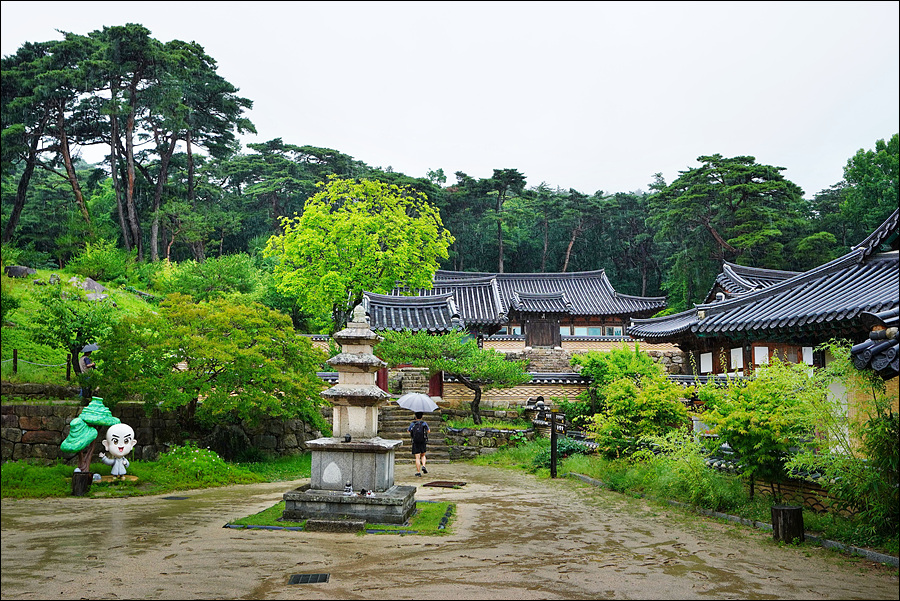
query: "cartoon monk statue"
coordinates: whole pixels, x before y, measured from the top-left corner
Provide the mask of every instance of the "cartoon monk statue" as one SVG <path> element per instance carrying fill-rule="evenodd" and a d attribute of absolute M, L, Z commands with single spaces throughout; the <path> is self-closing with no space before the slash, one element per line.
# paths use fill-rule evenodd
<path fill-rule="evenodd" d="M 99 456 L 102 462 L 108 465 L 112 466 L 112 475 L 117 479 L 121 479 L 126 473 L 126 469 L 129 465 L 129 461 L 126 457 L 131 451 L 136 443 L 134 431 L 131 427 L 123 423 L 119 423 L 108 428 L 103 445 L 111 457 L 107 457 L 105 453 L 101 452 Z"/>

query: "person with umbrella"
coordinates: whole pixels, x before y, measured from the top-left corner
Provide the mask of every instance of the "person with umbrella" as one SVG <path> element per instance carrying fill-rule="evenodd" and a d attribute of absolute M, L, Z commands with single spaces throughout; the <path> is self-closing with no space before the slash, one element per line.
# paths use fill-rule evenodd
<path fill-rule="evenodd" d="M 415 459 L 416 467 L 416 477 L 421 477 L 423 472 L 427 474 L 426 461 L 426 453 L 428 434 L 430 430 L 429 426 L 422 418 L 425 411 L 433 411 L 438 405 L 427 395 L 420 393 L 409 393 L 398 398 L 398 406 L 414 411 L 415 419 L 408 427 L 412 444 L 412 453 Z"/>
<path fill-rule="evenodd" d="M 422 418 L 424 413 L 420 411 L 415 413 L 415 420 L 409 425 L 408 430 L 410 432 L 412 445 L 412 453 L 415 459 L 416 467 L 415 477 L 421 477 L 423 472 L 427 474 L 426 461 L 426 453 L 428 434 L 430 429 L 427 423 Z"/>
<path fill-rule="evenodd" d="M 92 397 L 93 391 L 91 384 L 91 372 L 96 366 L 91 356 L 92 352 L 99 349 L 98 345 L 92 343 L 83 347 L 81 352 L 83 353 L 79 360 L 79 366 L 81 374 L 80 379 L 82 384 L 81 395 L 83 398 L 88 399 Z"/>

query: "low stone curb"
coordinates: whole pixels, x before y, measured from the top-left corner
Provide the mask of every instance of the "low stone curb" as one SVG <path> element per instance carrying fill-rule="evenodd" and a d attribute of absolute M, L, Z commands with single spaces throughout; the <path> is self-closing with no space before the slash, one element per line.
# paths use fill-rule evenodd
<path fill-rule="evenodd" d="M 895 567 L 900 567 L 900 558 L 893 556 L 825 539 L 805 532 L 806 541 L 819 545 L 825 548 L 837 550 L 852 555 L 860 556 L 872 561 Z M 770 524 L 710 510 L 694 507 L 688 504 L 676 501 L 666 500 L 665 502 L 671 505 L 692 510 L 707 516 L 714 517 L 764 530 L 773 530 L 772 524 Z M 610 489 L 605 483 L 585 475 L 569 472 L 564 476 L 577 478 L 596 487 Z"/>

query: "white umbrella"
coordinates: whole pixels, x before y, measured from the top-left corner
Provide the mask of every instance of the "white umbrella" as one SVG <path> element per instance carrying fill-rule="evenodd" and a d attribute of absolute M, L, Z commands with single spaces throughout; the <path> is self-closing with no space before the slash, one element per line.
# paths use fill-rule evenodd
<path fill-rule="evenodd" d="M 397 401 L 398 405 L 413 412 L 431 412 L 439 407 L 427 394 L 413 392 L 402 395 Z"/>

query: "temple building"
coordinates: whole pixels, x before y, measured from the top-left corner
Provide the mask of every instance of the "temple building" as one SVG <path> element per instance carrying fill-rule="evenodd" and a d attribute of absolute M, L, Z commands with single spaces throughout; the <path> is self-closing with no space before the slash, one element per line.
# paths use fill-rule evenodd
<path fill-rule="evenodd" d="M 696 373 L 702 375 L 728 373 L 740 375 L 776 355 L 782 360 L 823 366 L 829 359 L 815 350 L 818 345 L 836 337 L 855 342 L 867 335 L 880 315 L 888 316 L 898 308 L 898 211 L 895 211 L 876 231 L 844 255 L 808 271 L 795 274 L 739 267 L 726 263 L 710 294 L 714 298 L 687 311 L 654 319 L 634 318 L 626 331 L 630 336 L 652 342 L 670 342 L 690 355 Z"/>
<path fill-rule="evenodd" d="M 666 308 L 665 297 L 644 297 L 621 294 L 615 290 L 603 270 L 568 273 L 475 273 L 438 270 L 434 275 L 433 288 L 412 291 L 397 289 L 386 295 L 365 292 L 364 302 L 373 330 L 384 329 L 441 332 L 457 327 L 466 330 L 483 345 L 495 339 L 519 341 L 520 346 L 531 348 L 561 348 L 567 339 L 594 338 L 627 339 L 625 331 L 632 318 L 646 318 Z"/>

